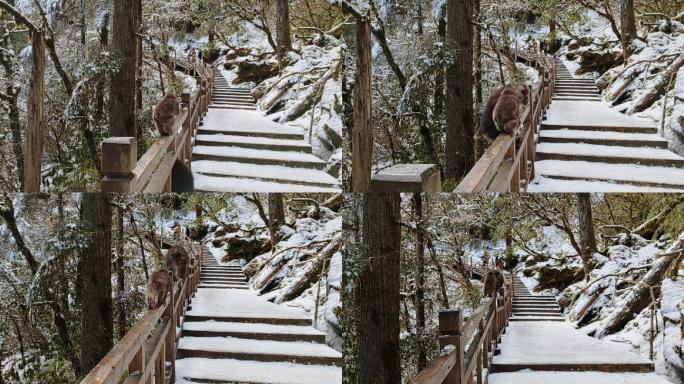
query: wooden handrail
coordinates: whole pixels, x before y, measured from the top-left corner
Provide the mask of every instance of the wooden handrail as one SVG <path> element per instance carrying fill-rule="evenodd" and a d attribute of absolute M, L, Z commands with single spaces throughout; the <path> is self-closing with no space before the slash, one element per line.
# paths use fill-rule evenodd
<path fill-rule="evenodd" d="M 439 318 L 439 335 L 440 355 L 425 368 L 419 372 L 413 381 L 414 384 L 466 384 L 473 383 L 482 384 L 487 381 L 483 375 L 491 365 L 490 355 L 500 340 L 501 336 L 507 325 L 512 311 L 513 288 L 512 277 L 508 274 L 504 274 L 504 294 L 495 299 L 485 298 L 477 309 L 471 312 L 469 317 L 464 322 L 462 309 L 440 311 Z"/>
<path fill-rule="evenodd" d="M 195 293 L 199 284 L 203 253 L 200 245 L 193 244 L 193 254 L 189 258 L 188 272 L 184 280 L 174 282 L 171 293 L 167 297 L 164 305 L 159 308 L 149 311 L 131 327 L 124 337 L 120 339 L 108 353 L 88 374 L 81 382 L 81 384 L 153 383 L 163 383 L 175 381 L 175 358 L 179 337 L 176 328 L 182 328 L 181 320 L 191 298 Z"/>
<path fill-rule="evenodd" d="M 192 142 L 197 130 L 208 110 L 213 90 L 213 72 L 205 65 L 200 63 L 188 64 L 190 73 L 194 75 L 199 87 L 192 94 L 186 93 L 181 95 L 182 114 L 176 118 L 170 135 L 159 137 L 141 158 L 137 160 L 137 144 L 134 137 L 114 137 L 105 139 L 102 144 L 102 168 L 103 178 L 101 182 L 101 192 L 135 192 L 158 193 L 171 191 L 171 173 L 175 162 L 179 160 L 189 165 L 192 157 Z"/>
<path fill-rule="evenodd" d="M 508 135 L 499 135 L 456 188 L 455 192 L 462 193 L 476 193 L 488 191 L 499 192 L 515 192 L 526 191 L 529 183 L 535 176 L 535 168 L 536 140 L 539 128 L 539 123 L 551 101 L 555 84 L 555 61 L 550 59 L 546 54 L 535 52 L 516 51 L 516 58 L 536 68 L 541 76 L 541 80 L 533 85 L 531 95 L 531 107 L 522 128 L 523 135 L 517 147 L 515 138 Z"/>

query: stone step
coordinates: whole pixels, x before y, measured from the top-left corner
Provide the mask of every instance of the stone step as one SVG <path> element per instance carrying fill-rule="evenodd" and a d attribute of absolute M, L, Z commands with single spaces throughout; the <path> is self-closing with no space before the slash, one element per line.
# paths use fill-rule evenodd
<path fill-rule="evenodd" d="M 565 79 L 561 80 L 557 79 L 554 84 L 577 84 L 584 85 L 586 84 L 595 86 L 595 82 L 593 80 L 585 79 L 569 79 L 571 80 Z"/>
<path fill-rule="evenodd" d="M 325 343 L 325 333 L 317 330 L 309 326 L 283 325 L 227 322 L 226 322 L 206 321 L 208 322 L 184 322 L 182 332 L 182 336 L 214 337 L 236 337 L 249 339 L 283 341 L 303 341 L 310 342 Z"/>
<path fill-rule="evenodd" d="M 215 134 L 219 133 L 231 135 L 266 137 L 282 139 L 291 139 L 304 140 L 304 134 L 302 129 L 278 124 L 265 118 L 257 112 L 253 111 L 232 111 L 217 109 L 205 117 L 205 124 L 199 129 L 198 134 Z"/>
<path fill-rule="evenodd" d="M 204 160 L 234 162 L 252 164 L 273 165 L 277 165 L 295 168 L 302 168 L 324 170 L 326 166 L 325 162 L 314 155 L 302 153 L 278 151 L 251 149 L 232 147 L 195 146 L 193 150 L 193 162 L 197 160 Z"/>
<path fill-rule="evenodd" d="M 672 167 L 640 166 L 629 164 L 618 164 L 596 163 L 581 161 L 569 161 L 543 160 L 535 163 L 537 172 L 544 177 L 560 180 L 582 180 L 588 182 L 606 181 L 611 183 L 620 184 L 627 186 L 684 189 L 684 169 Z"/>
<path fill-rule="evenodd" d="M 564 96 L 555 95 L 551 97 L 553 102 L 553 100 L 562 101 L 601 101 L 603 100 L 599 97 L 589 96 Z"/>
<path fill-rule="evenodd" d="M 586 131 L 599 131 L 604 132 L 609 131 L 613 132 L 634 133 L 649 133 L 653 134 L 657 133 L 657 128 L 652 126 L 625 126 L 613 124 L 614 125 L 596 125 L 563 123 L 550 122 L 546 121 L 541 124 L 541 130 L 556 129 L 568 129 Z"/>
<path fill-rule="evenodd" d="M 510 320 L 511 322 L 526 321 L 552 321 L 563 322 L 566 320 L 562 317 L 550 316 L 511 316 Z"/>
<path fill-rule="evenodd" d="M 549 364 L 551 363 L 532 364 L 528 363 L 520 364 L 515 364 L 511 363 L 503 364 L 496 363 L 492 364 L 490 372 L 494 373 L 499 372 L 514 372 L 526 370 L 537 371 L 553 371 L 555 372 L 564 371 L 587 372 L 585 371 L 606 372 L 637 372 L 646 373 L 655 371 L 653 363 L 620 363 L 616 364 L 604 363 L 580 363 L 570 362 L 566 364 L 560 363 Z M 585 381 L 577 381 L 577 383 L 585 383 Z"/>
<path fill-rule="evenodd" d="M 209 288 L 230 289 L 236 289 L 245 290 L 249 289 L 249 287 L 245 285 L 239 284 L 232 284 L 216 283 L 212 282 L 206 283 L 201 281 L 197 288 Z"/>
<path fill-rule="evenodd" d="M 555 87 L 555 94 L 559 96 L 578 95 L 576 96 L 593 95 L 599 95 L 598 90 L 594 89 L 569 88 L 563 88 Z"/>
<path fill-rule="evenodd" d="M 265 182 L 280 183 L 310 187 L 339 188 L 338 181 L 332 176 L 324 171 L 315 169 L 291 168 L 279 166 L 252 164 L 230 163 L 215 161 L 197 161 L 192 164 L 194 172 L 211 177 L 224 177 L 242 179 L 253 179 Z"/>
<path fill-rule="evenodd" d="M 284 362 L 267 362 L 231 359 L 212 359 L 186 358 L 176 360 L 176 377 L 178 382 L 208 384 L 227 383 L 263 384 L 284 383 L 310 384 L 333 383 L 342 383 L 342 368 L 331 365 L 314 365 L 296 364 Z M 283 372 L 286 372 L 285 378 Z"/>
<path fill-rule="evenodd" d="M 306 153 L 312 153 L 312 148 L 307 142 L 299 140 L 266 138 L 250 136 L 232 135 L 208 135 L 202 134 L 195 137 L 195 145 L 210 146 L 229 146 L 246 148 L 301 152 Z"/>
<path fill-rule="evenodd" d="M 668 150 L 659 148 L 643 148 L 582 144 L 552 143 L 539 143 L 537 147 L 536 160 L 550 160 L 581 161 L 616 164 L 633 164 L 663 166 L 674 166 L 680 168 L 684 168 L 684 158 L 681 157 Z"/>
<path fill-rule="evenodd" d="M 311 326 L 311 320 L 303 318 L 276 318 L 266 317 L 244 316 L 217 316 L 195 315 L 191 313 L 186 313 L 184 321 L 199 322 L 213 321 L 220 322 L 234 322 L 238 323 L 261 324 L 287 325 L 304 326 Z"/>
<path fill-rule="evenodd" d="M 206 277 L 201 277 L 200 280 L 203 283 L 209 284 L 216 283 L 220 283 L 240 285 L 246 285 L 247 281 L 243 278 L 232 278 L 212 277 L 208 277 L 204 276 Z"/>
<path fill-rule="evenodd" d="M 319 364 L 341 366 L 342 360 L 342 354 L 325 345 L 309 342 L 293 342 L 231 338 L 203 337 L 185 337 L 180 339 L 178 347 L 178 358 L 198 357 L 203 358 L 224 358 L 270 362 L 284 361 L 300 364 Z"/>
<path fill-rule="evenodd" d="M 210 107 L 208 108 L 219 109 L 226 109 L 245 110 L 256 111 L 256 106 L 241 105 L 235 104 L 212 104 L 208 106 Z"/>
<path fill-rule="evenodd" d="M 523 310 L 514 308 L 513 311 L 513 315 L 518 316 L 541 316 L 539 315 L 548 316 L 562 316 L 560 310 L 538 309 L 527 309 Z"/>
<path fill-rule="evenodd" d="M 614 145 L 632 147 L 650 147 L 668 149 L 668 141 L 655 134 L 637 133 L 602 131 L 595 131 L 568 129 L 543 129 L 539 135 L 539 142 L 562 143 L 582 143 L 604 145 Z"/>
<path fill-rule="evenodd" d="M 212 100 L 212 104 L 219 105 L 240 105 L 253 106 L 255 105 L 253 101 L 251 100 L 238 99 L 230 98 L 232 99 L 225 98 L 221 98 L 213 97 Z"/>
<path fill-rule="evenodd" d="M 195 190 L 198 192 L 224 192 L 245 193 L 257 190 L 262 193 L 337 193 L 341 192 L 340 186 L 330 187 L 308 185 L 304 185 L 300 183 L 290 183 L 267 181 L 262 180 L 258 178 L 242 177 L 211 176 L 199 174 L 195 174 Z"/>

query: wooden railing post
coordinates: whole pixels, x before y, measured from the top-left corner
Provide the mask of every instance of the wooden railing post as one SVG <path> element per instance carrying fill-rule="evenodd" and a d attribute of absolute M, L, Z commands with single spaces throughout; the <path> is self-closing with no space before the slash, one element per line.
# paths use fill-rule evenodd
<path fill-rule="evenodd" d="M 453 346 L 456 357 L 456 364 L 443 382 L 445 384 L 463 384 L 464 346 L 464 340 L 462 339 L 463 321 L 463 313 L 459 310 L 441 310 L 439 313 L 439 344 L 441 351 L 448 346 Z"/>
<path fill-rule="evenodd" d="M 372 176 L 370 192 L 441 192 L 441 176 L 439 170 L 436 165 L 430 164 L 400 164 L 387 168 Z"/>
<path fill-rule="evenodd" d="M 101 192 L 133 192 L 135 188 L 135 176 L 132 172 L 137 163 L 137 144 L 134 137 L 112 137 L 104 140 L 102 144 L 102 163 L 101 165 L 103 176 L 101 183 Z"/>
<path fill-rule="evenodd" d="M 354 106 L 352 134 L 352 173 L 351 177 L 352 191 L 362 193 L 369 192 L 371 185 L 371 173 L 373 146 L 371 123 L 372 109 L 371 73 L 372 61 L 372 29 L 370 17 L 367 16 L 356 21 L 356 73 L 354 87 Z"/>
<path fill-rule="evenodd" d="M 169 318 L 170 327 L 165 336 L 164 346 L 165 354 L 165 365 L 171 364 L 172 374 L 171 382 L 175 382 L 175 365 L 176 343 L 176 326 L 177 326 L 175 313 L 175 293 L 176 285 L 174 284 L 170 293 L 170 299 L 168 305 L 165 309 L 163 317 Z M 174 278 L 171 274 L 170 279 Z"/>

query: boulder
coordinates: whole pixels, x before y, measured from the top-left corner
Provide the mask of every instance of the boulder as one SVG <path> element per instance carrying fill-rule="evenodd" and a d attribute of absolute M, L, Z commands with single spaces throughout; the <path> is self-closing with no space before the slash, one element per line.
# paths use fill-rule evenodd
<path fill-rule="evenodd" d="M 254 62 L 254 61 L 243 60 L 236 63 L 238 76 L 233 83 L 237 84 L 247 82 L 252 82 L 259 83 L 277 74 L 279 69 L 276 63 L 261 61 Z"/>
<path fill-rule="evenodd" d="M 535 290 L 542 290 L 550 288 L 555 288 L 561 290 L 570 285 L 580 281 L 583 279 L 584 275 L 583 267 L 580 265 L 560 266 L 541 265 L 535 269 L 538 274 L 538 284 Z"/>
<path fill-rule="evenodd" d="M 223 257 L 222 262 L 226 262 L 238 259 L 244 259 L 248 261 L 252 260 L 255 257 L 269 251 L 271 248 L 270 239 L 266 238 L 256 238 L 252 237 L 246 238 L 235 236 L 224 239 L 227 245 L 226 250 L 227 254 Z"/>
<path fill-rule="evenodd" d="M 598 49 L 594 50 L 590 49 L 580 49 L 573 52 L 580 58 L 579 60 L 580 68 L 575 72 L 579 75 L 592 72 L 597 72 L 602 73 L 623 63 L 623 58 L 622 51 L 618 49 Z"/>

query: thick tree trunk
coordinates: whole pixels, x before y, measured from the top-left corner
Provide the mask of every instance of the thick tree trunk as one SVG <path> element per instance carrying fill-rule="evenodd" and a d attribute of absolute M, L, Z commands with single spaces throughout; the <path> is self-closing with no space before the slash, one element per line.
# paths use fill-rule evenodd
<path fill-rule="evenodd" d="M 578 203 L 578 223 L 580 242 L 580 257 L 582 258 L 583 262 L 585 277 L 589 278 L 589 274 L 593 268 L 593 260 L 592 256 L 597 250 L 596 240 L 592 213 L 591 200 L 591 195 L 588 193 L 577 193 Z"/>
<path fill-rule="evenodd" d="M 359 362 L 358 382 L 372 384 L 395 384 L 401 382 L 399 331 L 400 301 L 399 293 L 400 281 L 400 247 L 401 239 L 400 216 L 400 195 L 396 193 L 374 193 L 364 195 L 363 220 L 363 264 L 359 273 L 358 290 L 359 315 L 358 320 Z"/>
<path fill-rule="evenodd" d="M 425 281 L 424 263 L 425 241 L 425 235 L 421 226 L 423 218 L 423 206 L 422 195 L 419 193 L 413 193 L 413 208 L 416 224 L 416 258 L 415 262 L 416 274 L 415 282 L 416 286 L 415 299 L 416 321 L 416 332 L 418 339 L 417 371 L 421 371 L 427 364 L 426 348 L 425 309 L 424 295 Z"/>
<path fill-rule="evenodd" d="M 651 299 L 650 292 L 650 288 L 660 285 L 665 274 L 674 260 L 679 259 L 684 251 L 684 233 L 682 233 L 676 241 L 667 249 L 665 253 L 657 258 L 650 270 L 646 273 L 638 284 L 631 288 L 621 301 L 621 305 L 612 312 L 599 326 L 596 332 L 597 337 L 602 337 L 616 332 L 622 329 L 637 314 L 647 307 Z"/>
<path fill-rule="evenodd" d="M 111 272 L 112 250 L 111 222 L 112 218 L 111 208 L 106 194 L 98 193 L 89 193 L 82 196 L 80 216 L 82 231 L 87 237 L 85 246 L 81 252 L 81 266 L 80 271 L 82 275 L 81 296 L 83 303 L 81 317 L 81 372 L 87 373 L 102 359 L 113 346 L 113 326 Z"/>
<path fill-rule="evenodd" d="M 285 224 L 285 211 L 283 199 L 283 195 L 280 193 L 268 193 L 268 222 L 271 240 L 271 246 L 273 250 L 281 238 L 280 227 Z"/>
<path fill-rule="evenodd" d="M 277 52 L 279 67 L 282 70 L 285 65 L 284 59 L 288 52 L 292 47 L 289 13 L 289 0 L 276 0 L 276 13 L 277 19 L 276 26 L 278 54 Z"/>
<path fill-rule="evenodd" d="M 117 290 L 116 294 L 117 302 L 117 314 L 118 336 L 120 340 L 125 335 L 127 330 L 126 323 L 125 292 L 124 252 L 124 243 L 125 241 L 123 229 L 124 213 L 122 207 L 117 207 L 116 224 L 116 260 Z"/>
<path fill-rule="evenodd" d="M 371 119 L 372 113 L 371 102 L 372 98 L 371 87 L 371 65 L 372 61 L 371 44 L 371 24 L 369 19 L 364 19 L 356 22 L 357 69 L 354 86 L 354 122 L 352 136 L 352 191 L 365 193 L 370 191 L 372 155 L 372 142 Z"/>
<path fill-rule="evenodd" d="M 621 40 L 623 49 L 623 53 L 625 60 L 631 56 L 633 52 L 632 42 L 637 36 L 635 16 L 633 0 L 620 0 L 620 13 L 621 35 Z"/>
<path fill-rule="evenodd" d="M 42 32 L 31 32 L 32 58 L 31 86 L 29 92 L 28 103 L 27 124 L 25 136 L 25 155 L 24 192 L 32 193 L 40 191 L 43 147 L 43 134 L 44 122 L 43 109 L 45 85 L 45 39 Z"/>
<path fill-rule="evenodd" d="M 118 65 L 118 70 L 112 75 L 110 99 L 110 135 L 114 137 L 136 137 L 136 89 L 137 43 L 138 19 L 136 15 L 139 0 L 118 0 L 114 2 L 113 18 L 112 51 L 114 60 Z"/>
<path fill-rule="evenodd" d="M 446 48 L 448 54 L 455 58 L 453 64 L 447 66 L 446 73 L 446 98 L 450 103 L 450 108 L 447 108 L 446 144 L 445 153 L 446 159 L 445 178 L 460 180 L 467 174 L 474 164 L 474 131 L 473 108 L 473 0 L 447 0 L 447 25 Z"/>
<path fill-rule="evenodd" d="M 437 118 L 441 117 L 444 110 L 444 94 L 445 72 L 444 68 L 439 68 L 435 73 L 435 85 L 433 97 L 434 103 L 434 113 Z M 446 3 L 440 10 L 438 20 L 438 40 L 444 44 L 446 37 Z M 445 56 L 444 47 L 443 45 L 439 52 L 442 58 Z"/>

